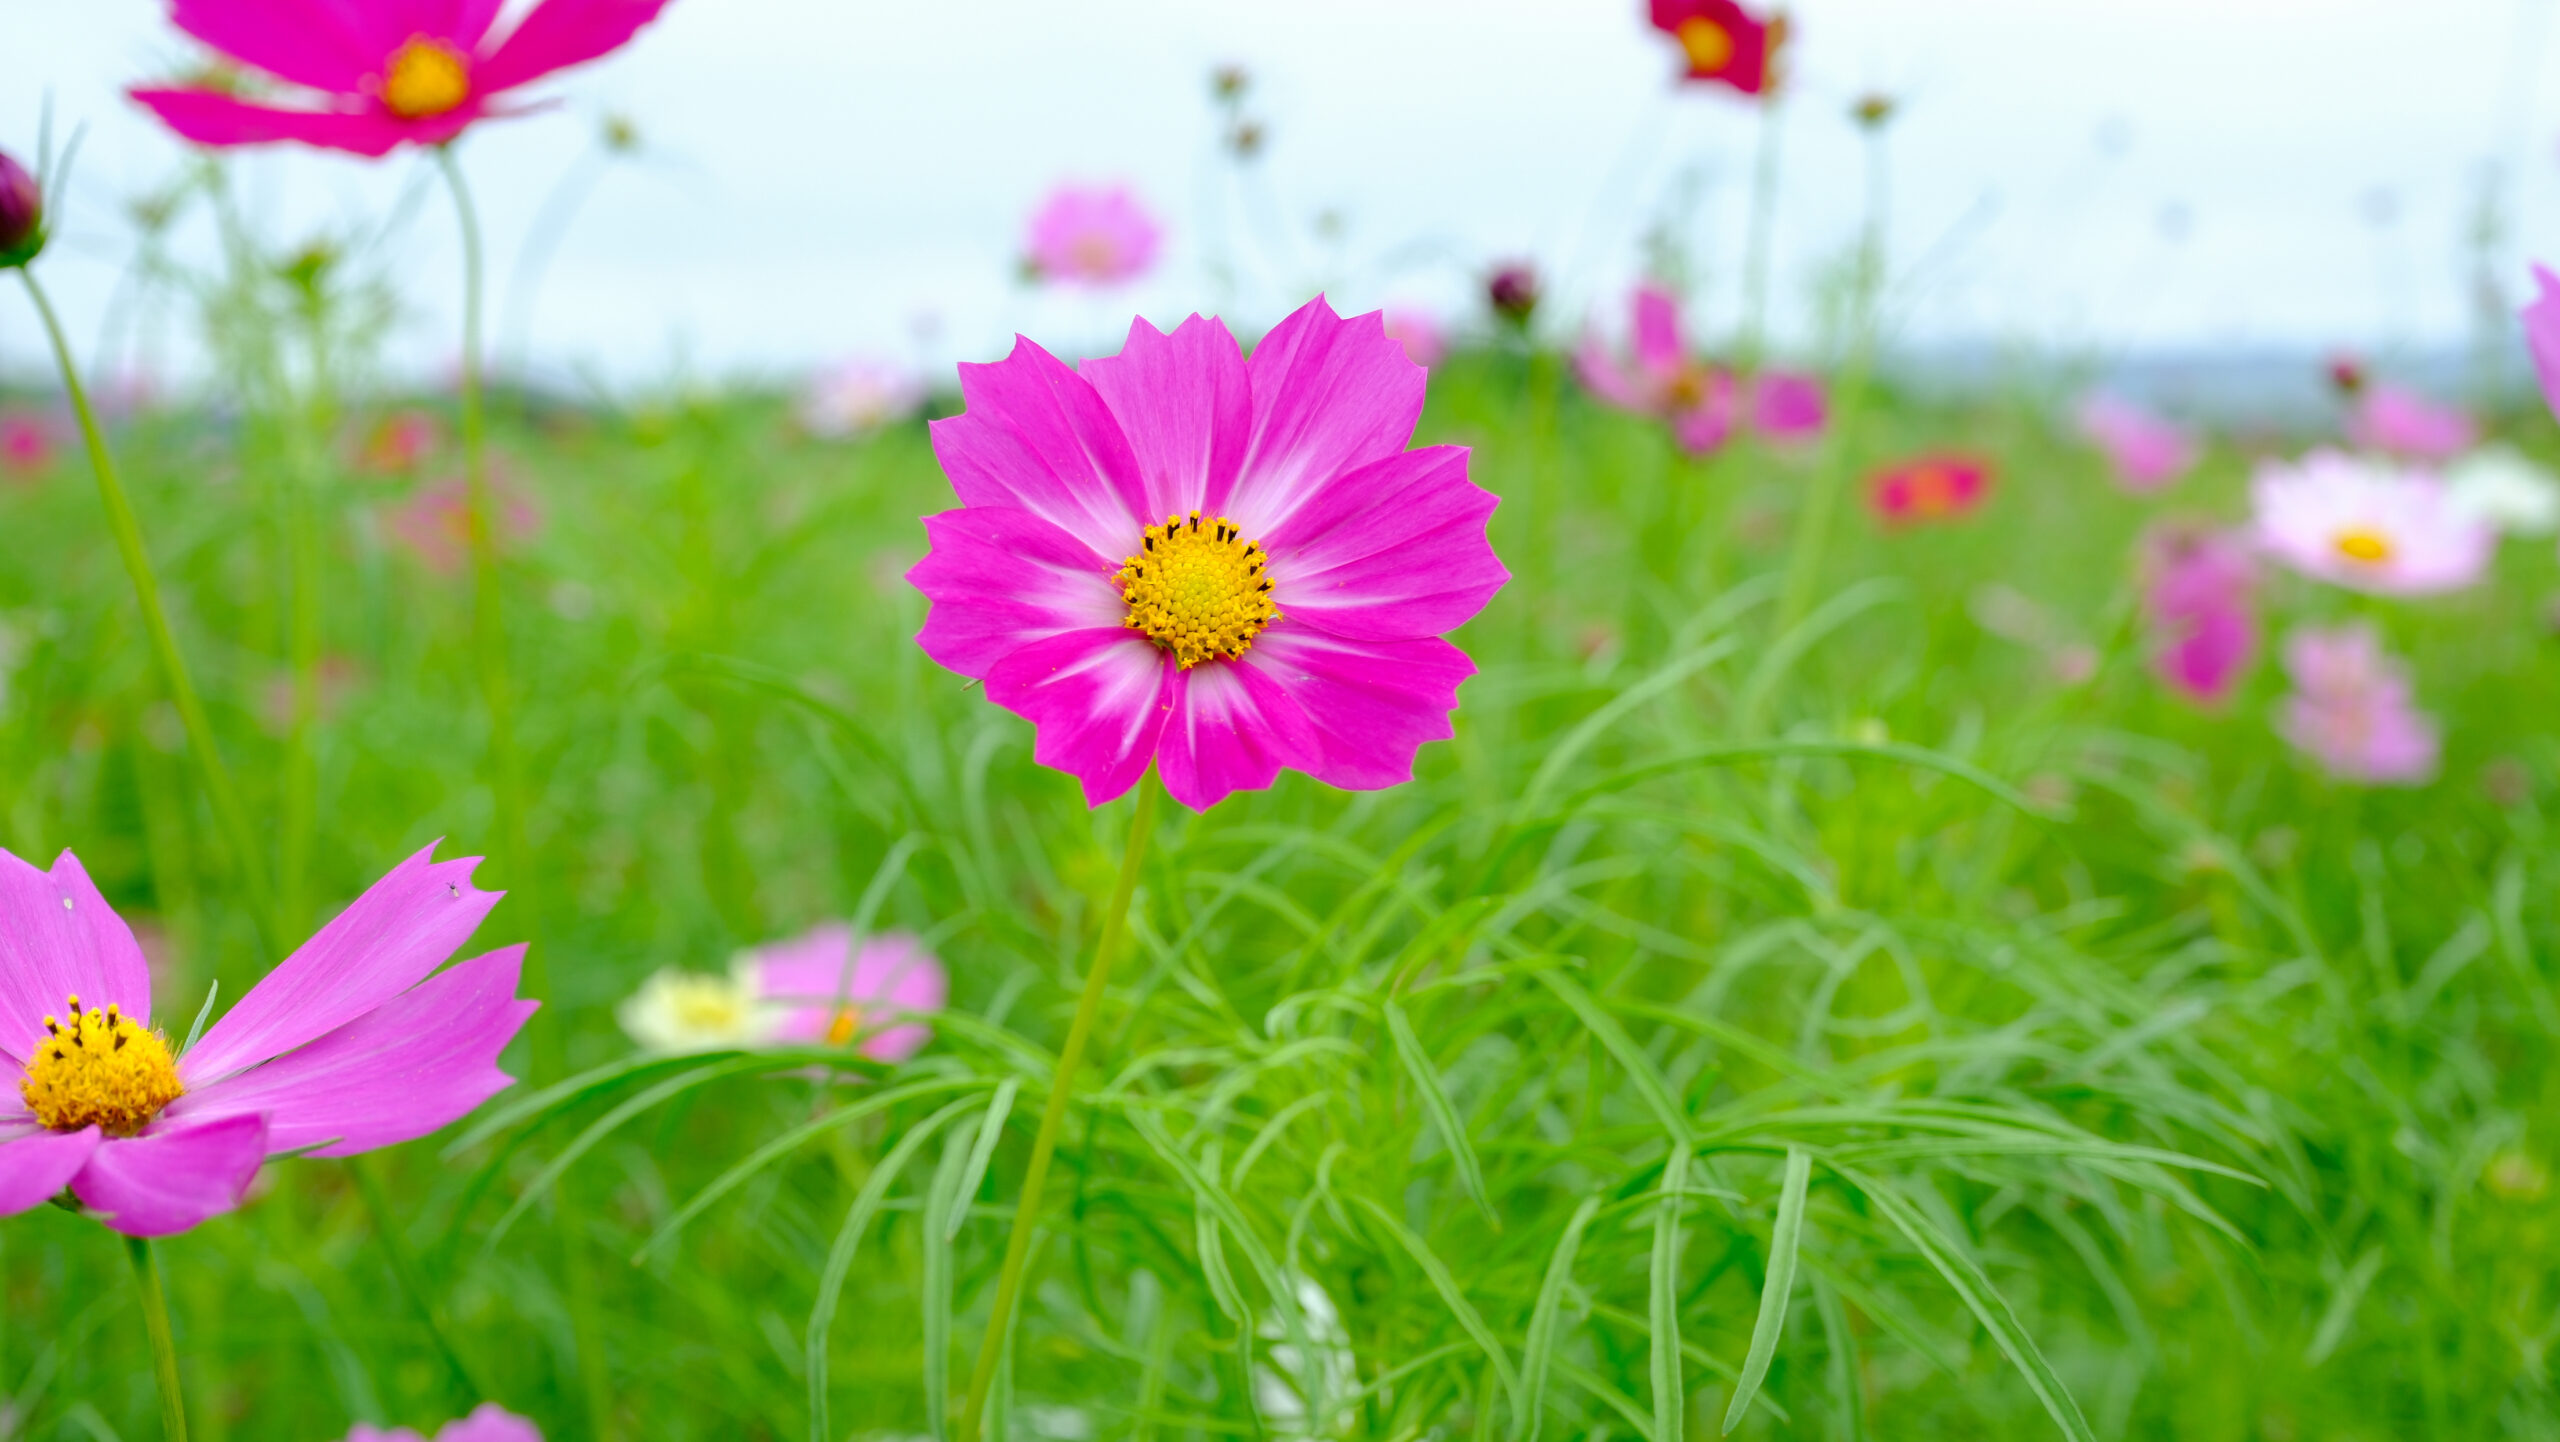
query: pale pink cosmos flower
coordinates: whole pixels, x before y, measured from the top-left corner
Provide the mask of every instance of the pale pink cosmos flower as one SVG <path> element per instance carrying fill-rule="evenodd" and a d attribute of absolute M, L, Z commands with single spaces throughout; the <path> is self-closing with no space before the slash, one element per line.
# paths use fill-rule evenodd
<path fill-rule="evenodd" d="M 2248 536 L 2174 524 L 2155 530 L 2145 543 L 2143 610 L 2152 636 L 2154 670 L 2178 693 L 2201 704 L 2214 705 L 2226 700 L 2253 657 L 2258 639 L 2254 600 L 2256 565 Z"/>
<path fill-rule="evenodd" d="M 804 431 L 820 439 L 843 440 L 867 434 L 910 417 L 926 398 L 923 379 L 907 367 L 888 360 L 858 357 L 841 361 L 818 372 L 804 388 L 796 408 L 796 417 Z"/>
<path fill-rule="evenodd" d="M 1427 369 L 1438 365 L 1449 349 L 1448 337 L 1444 329 L 1431 312 L 1411 307 L 1389 307 L 1383 314 L 1385 333 L 1400 345 L 1413 363 Z"/>
<path fill-rule="evenodd" d="M 2301 573 L 2353 589 L 2383 595 L 2423 595 L 2456 590 L 2478 581 L 2492 560 L 2495 529 L 2453 504 L 2442 481 L 2432 474 L 2321 449 L 2292 464 L 2273 461 L 2261 465 L 2252 486 L 2256 537 L 2261 548 Z"/>
<path fill-rule="evenodd" d="M 1745 424 L 1768 439 L 1785 444 L 1818 436 L 1827 420 L 1827 399 L 1819 379 L 1804 373 L 1768 370 L 1744 383 L 1726 368 L 1690 356 L 1678 296 L 1648 281 L 1635 289 L 1630 298 L 1632 326 L 1627 353 L 1616 355 L 1596 333 L 1587 333 L 1575 356 L 1576 371 L 1586 388 L 1606 405 L 1663 420 L 1683 450 L 1700 455 L 1719 449 Z"/>
<path fill-rule="evenodd" d="M 1449 737 L 1458 686 L 1475 667 L 1441 636 L 1472 618 L 1508 579 L 1484 533 L 1497 499 L 1469 482 L 1465 447 L 1406 449 L 1424 403 L 1425 378 L 1372 314 L 1343 320 L 1319 296 L 1266 334 L 1247 362 L 1223 323 L 1194 316 L 1168 335 L 1137 319 L 1122 353 L 1071 368 L 1025 339 L 1003 363 L 960 367 L 966 413 L 933 423 L 935 449 L 964 506 L 926 519 L 932 550 L 908 575 L 933 604 L 919 643 L 940 664 L 984 682 L 988 698 L 1036 724 L 1035 760 L 1077 775 L 1094 806 L 1125 793 L 1155 761 L 1170 795 L 1196 811 L 1294 768 L 1343 789 L 1379 789 L 1408 781 L 1420 745 Z"/>
<path fill-rule="evenodd" d="M 523 114 L 532 106 L 505 101 L 505 93 L 616 50 L 659 13 L 666 0 L 543 0 L 497 39 L 491 34 L 503 7 L 498 0 L 172 0 L 171 19 L 178 28 L 233 60 L 295 88 L 296 106 L 257 105 L 216 88 L 137 88 L 130 93 L 181 137 L 213 147 L 290 142 L 378 157 L 403 144 L 445 144 L 478 120 Z"/>
<path fill-rule="evenodd" d="M 647 1051 L 670 1054 L 800 1043 L 843 1045 L 859 1039 L 861 1055 L 895 1064 L 912 1056 L 930 1039 L 930 1027 L 911 1018 L 943 1010 L 949 989 L 943 965 L 910 933 L 874 936 L 855 949 L 852 928 L 843 922 L 827 922 L 793 938 L 741 953 L 724 976 L 667 968 L 656 973 L 617 1010 L 626 1032 Z"/>
<path fill-rule="evenodd" d="M 2348 422 L 2347 435 L 2356 446 L 2415 461 L 2444 461 L 2467 451 L 2477 442 L 2477 426 L 2462 410 L 2436 403 L 2418 392 L 2392 384 L 2376 384 L 2363 391 Z"/>
<path fill-rule="evenodd" d="M 457 479 L 422 487 L 386 515 L 388 535 L 430 570 L 443 576 L 459 571 L 469 559 L 470 516 L 467 483 Z M 496 496 L 495 539 L 500 550 L 531 539 L 540 533 L 543 519 L 537 507 L 511 487 L 499 485 Z"/>
<path fill-rule="evenodd" d="M 136 939 L 67 850 L 47 873 L 0 851 L 0 1063 L 24 1075 L 14 1095 L 0 1096 L 0 1216 L 25 1211 L 65 1191 L 111 1228 L 131 1236 L 168 1236 L 237 1206 L 268 1156 L 290 1152 L 346 1157 L 438 1131 L 513 1082 L 495 1061 L 538 1004 L 515 995 L 524 946 L 513 945 L 437 971 L 472 934 L 501 896 L 469 884 L 477 857 L 434 864 L 429 847 L 398 865 L 260 982 L 180 1056 L 153 1025 L 150 973 Z"/>
<path fill-rule="evenodd" d="M 1089 188 L 1063 185 L 1052 192 L 1031 217 L 1025 250 L 1032 273 L 1044 280 L 1098 287 L 1132 281 L 1153 267 L 1163 238 L 1158 224 L 1127 187 Z"/>
<path fill-rule="evenodd" d="M 2105 453 L 2114 476 L 2124 490 L 2137 494 L 2156 492 L 2176 482 L 2192 469 L 2198 458 L 2198 446 L 2186 430 L 2138 405 L 2115 396 L 2098 393 L 2083 400 L 2076 417 L 2081 434 Z"/>
<path fill-rule="evenodd" d="M 542 1434 L 529 1420 L 508 1412 L 494 1403 L 485 1403 L 467 1416 L 450 1422 L 435 1435 L 434 1442 L 543 1442 Z M 357 1424 L 346 1437 L 345 1442 L 428 1442 L 422 1435 L 409 1428 L 379 1429 L 366 1424 Z"/>
<path fill-rule="evenodd" d="M 2537 264 L 2532 267 L 2537 292 L 2535 298 L 2519 312 L 2527 343 L 2546 402 L 2556 415 L 2560 415 L 2560 277 L 2544 266 Z"/>
<path fill-rule="evenodd" d="M 2283 702 L 2276 727 L 2285 738 L 2341 779 L 2376 785 L 2416 785 L 2433 779 L 2439 764 L 2440 737 L 2434 720 L 2416 709 L 2404 666 L 2384 652 L 2372 627 L 2361 623 L 2332 629 L 2305 629 L 2288 638 L 2283 659 L 2296 689 Z"/>

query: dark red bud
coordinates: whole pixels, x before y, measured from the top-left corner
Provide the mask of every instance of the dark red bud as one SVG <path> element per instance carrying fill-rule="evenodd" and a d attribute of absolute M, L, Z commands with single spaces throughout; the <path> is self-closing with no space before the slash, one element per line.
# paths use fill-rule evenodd
<path fill-rule="evenodd" d="M 1487 292 L 1489 303 L 1499 316 L 1516 325 L 1526 325 L 1541 299 L 1541 286 L 1535 269 L 1527 262 L 1511 262 L 1498 267 L 1489 279 Z"/>
<path fill-rule="evenodd" d="M 43 242 L 43 196 L 36 177 L 6 153 L 0 153 L 0 268 L 22 265 L 33 257 Z"/>

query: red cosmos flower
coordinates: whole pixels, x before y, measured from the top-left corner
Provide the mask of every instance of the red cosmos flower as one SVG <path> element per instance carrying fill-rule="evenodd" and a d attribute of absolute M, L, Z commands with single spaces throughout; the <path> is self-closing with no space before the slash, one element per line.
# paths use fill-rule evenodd
<path fill-rule="evenodd" d="M 1924 456 L 1896 464 L 1876 474 L 1869 483 L 1869 501 L 1877 516 L 1888 525 L 1899 526 L 1957 518 L 1977 508 L 1986 497 L 1993 477 L 1990 462 L 1977 457 L 1951 453 Z"/>
<path fill-rule="evenodd" d="M 1650 23 L 1679 42 L 1687 61 L 1686 80 L 1722 83 L 1745 95 L 1760 96 L 1774 90 L 1779 78 L 1779 56 L 1789 30 L 1786 16 L 1780 12 L 1763 21 L 1734 0 L 1650 0 Z"/>
<path fill-rule="evenodd" d="M 490 33 L 502 8 L 500 0 L 172 0 L 172 23 L 225 56 L 311 93 L 316 104 L 288 108 L 252 104 L 211 87 L 135 89 L 131 95 L 187 140 L 218 147 L 290 141 L 377 157 L 404 143 L 442 145 L 479 119 L 521 113 L 523 107 L 501 105 L 502 93 L 609 54 L 656 16 L 666 0 L 543 0 L 493 44 Z"/>

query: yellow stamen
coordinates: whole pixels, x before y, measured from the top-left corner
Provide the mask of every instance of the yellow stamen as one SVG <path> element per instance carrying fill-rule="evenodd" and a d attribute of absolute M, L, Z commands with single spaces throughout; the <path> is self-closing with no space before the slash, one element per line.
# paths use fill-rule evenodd
<path fill-rule="evenodd" d="M 2338 534 L 2333 543 L 2337 551 L 2351 560 L 2368 564 L 2381 564 L 2390 560 L 2395 549 L 2391 539 L 2381 531 L 2368 527 L 2350 528 Z"/>
<path fill-rule="evenodd" d="M 850 1041 L 860 1030 L 863 1014 L 861 1007 L 848 1005 L 837 1010 L 831 1020 L 825 1038 L 828 1045 L 842 1045 Z"/>
<path fill-rule="evenodd" d="M 84 1010 L 78 996 L 69 997 L 70 1021 L 67 1026 L 51 1015 L 43 1019 L 47 1035 L 35 1042 L 20 1095 L 40 1124 L 57 1131 L 75 1131 L 95 1124 L 111 1136 L 131 1136 L 184 1092 L 171 1051 L 160 1034 L 122 1015 L 113 1003 L 105 1011 Z"/>
<path fill-rule="evenodd" d="M 1736 47 L 1734 37 L 1724 26 L 1704 17 L 1693 17 L 1680 23 L 1674 34 L 1686 53 L 1694 70 L 1706 74 L 1720 73 L 1733 61 Z"/>
<path fill-rule="evenodd" d="M 1144 531 L 1141 551 L 1128 557 L 1116 578 L 1129 610 L 1124 623 L 1172 653 L 1184 670 L 1217 656 L 1232 660 L 1242 656 L 1259 633 L 1281 617 L 1272 599 L 1267 553 L 1224 518 L 1204 519 L 1196 510 Z"/>
<path fill-rule="evenodd" d="M 469 97 L 468 59 L 461 51 L 440 40 L 419 36 L 406 42 L 389 60 L 379 91 L 384 105 L 396 116 L 412 120 L 444 115 L 462 106 Z"/>

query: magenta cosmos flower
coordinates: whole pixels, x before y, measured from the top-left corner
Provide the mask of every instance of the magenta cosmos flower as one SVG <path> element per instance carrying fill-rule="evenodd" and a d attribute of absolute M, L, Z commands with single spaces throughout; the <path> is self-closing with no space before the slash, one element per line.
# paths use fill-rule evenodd
<path fill-rule="evenodd" d="M 2537 264 L 2532 268 L 2537 294 L 2520 313 L 2527 343 L 2546 402 L 2556 415 L 2560 415 L 2560 277 L 2544 266 Z"/>
<path fill-rule="evenodd" d="M 2285 699 L 2278 721 L 2279 733 L 2339 778 L 2368 784 L 2413 785 L 2429 781 L 2437 771 L 2441 740 L 2434 721 L 2416 708 L 2404 666 L 2384 652 L 2371 626 L 2358 624 L 2333 629 L 2300 631 L 2288 639 L 2283 660 L 2296 690 Z"/>
<path fill-rule="evenodd" d="M 2346 428 L 2350 440 L 2359 447 L 2417 461 L 2444 461 L 2469 450 L 2477 441 L 2477 428 L 2471 417 L 2459 409 L 2437 403 L 2419 393 L 2400 386 L 2381 384 L 2363 390 Z"/>
<path fill-rule="evenodd" d="M 1063 186 L 1053 191 L 1031 216 L 1025 253 L 1032 273 L 1041 279 L 1090 286 L 1114 285 L 1138 278 L 1154 265 L 1162 239 L 1160 226 L 1125 186 L 1098 189 Z"/>
<path fill-rule="evenodd" d="M 2257 539 L 2265 550 L 2306 575 L 2371 594 L 2420 595 L 2460 589 L 2478 580 L 2492 560 L 2496 530 L 2452 503 L 2444 484 L 2434 476 L 2324 450 L 2314 452 L 2297 464 L 2270 462 L 2260 468 L 2252 487 Z"/>
<path fill-rule="evenodd" d="M 543 1442 L 542 1434 L 534 1424 L 492 1403 L 486 1403 L 467 1416 L 449 1423 L 435 1434 L 434 1442 Z M 428 1442 L 421 1434 L 409 1428 L 381 1429 L 360 1423 L 347 1436 L 344 1442 Z"/>
<path fill-rule="evenodd" d="M 1343 789 L 1377 789 L 1407 781 L 1420 744 L 1453 735 L 1448 717 L 1473 663 L 1441 635 L 1475 616 L 1508 578 L 1484 534 L 1496 498 L 1469 483 L 1465 447 L 1406 448 L 1422 407 L 1426 379 L 1372 314 L 1343 320 L 1319 297 L 1272 329 L 1247 362 L 1221 322 L 1194 316 L 1168 335 L 1138 319 L 1121 354 L 1070 368 L 1025 339 L 1003 363 L 960 367 L 966 413 L 933 423 L 933 445 L 964 506 L 926 519 L 932 550 L 908 575 L 933 604 L 919 642 L 938 663 L 985 682 L 989 698 L 1036 724 L 1035 760 L 1075 774 L 1095 806 L 1126 792 L 1155 759 L 1171 796 L 1196 811 L 1294 768 Z"/>
<path fill-rule="evenodd" d="M 275 969 L 181 1056 L 152 1024 L 151 979 L 136 940 L 68 851 L 46 873 L 0 851 L 0 1062 L 23 1072 L 15 1103 L 0 1100 L 0 1216 L 24 1211 L 69 1189 L 83 1207 L 128 1236 L 171 1235 L 236 1206 L 266 1157 L 292 1151 L 342 1157 L 409 1140 L 446 1126 L 512 1082 L 495 1060 L 538 1004 L 516 997 L 522 944 L 435 971 L 479 926 L 501 895 L 469 885 L 477 857 L 433 864 L 430 847 L 401 863 Z"/>
<path fill-rule="evenodd" d="M 2250 662 L 2258 642 L 2254 602 L 2256 563 L 2247 537 L 2183 524 L 2158 529 L 2146 541 L 2143 611 L 2153 638 L 2155 671 L 2180 695 L 2209 706 L 2224 701 Z"/>
<path fill-rule="evenodd" d="M 505 93 L 616 50 L 659 13 L 666 0 L 544 0 L 493 43 L 491 32 L 502 7 L 498 0 L 172 0 L 172 21 L 182 30 L 232 59 L 309 93 L 307 105 L 257 105 L 212 88 L 137 88 L 131 94 L 178 134 L 196 143 L 220 147 L 290 141 L 372 157 L 406 144 L 441 145 L 480 119 L 523 113 L 527 106 L 506 103 Z"/>
<path fill-rule="evenodd" d="M 2105 454 L 2115 478 L 2125 491 L 2144 495 L 2165 488 L 2183 477 L 2196 463 L 2199 448 L 2184 429 L 2146 409 L 2117 397 L 2101 394 L 2086 398 L 2076 415 L 2081 434 Z"/>

